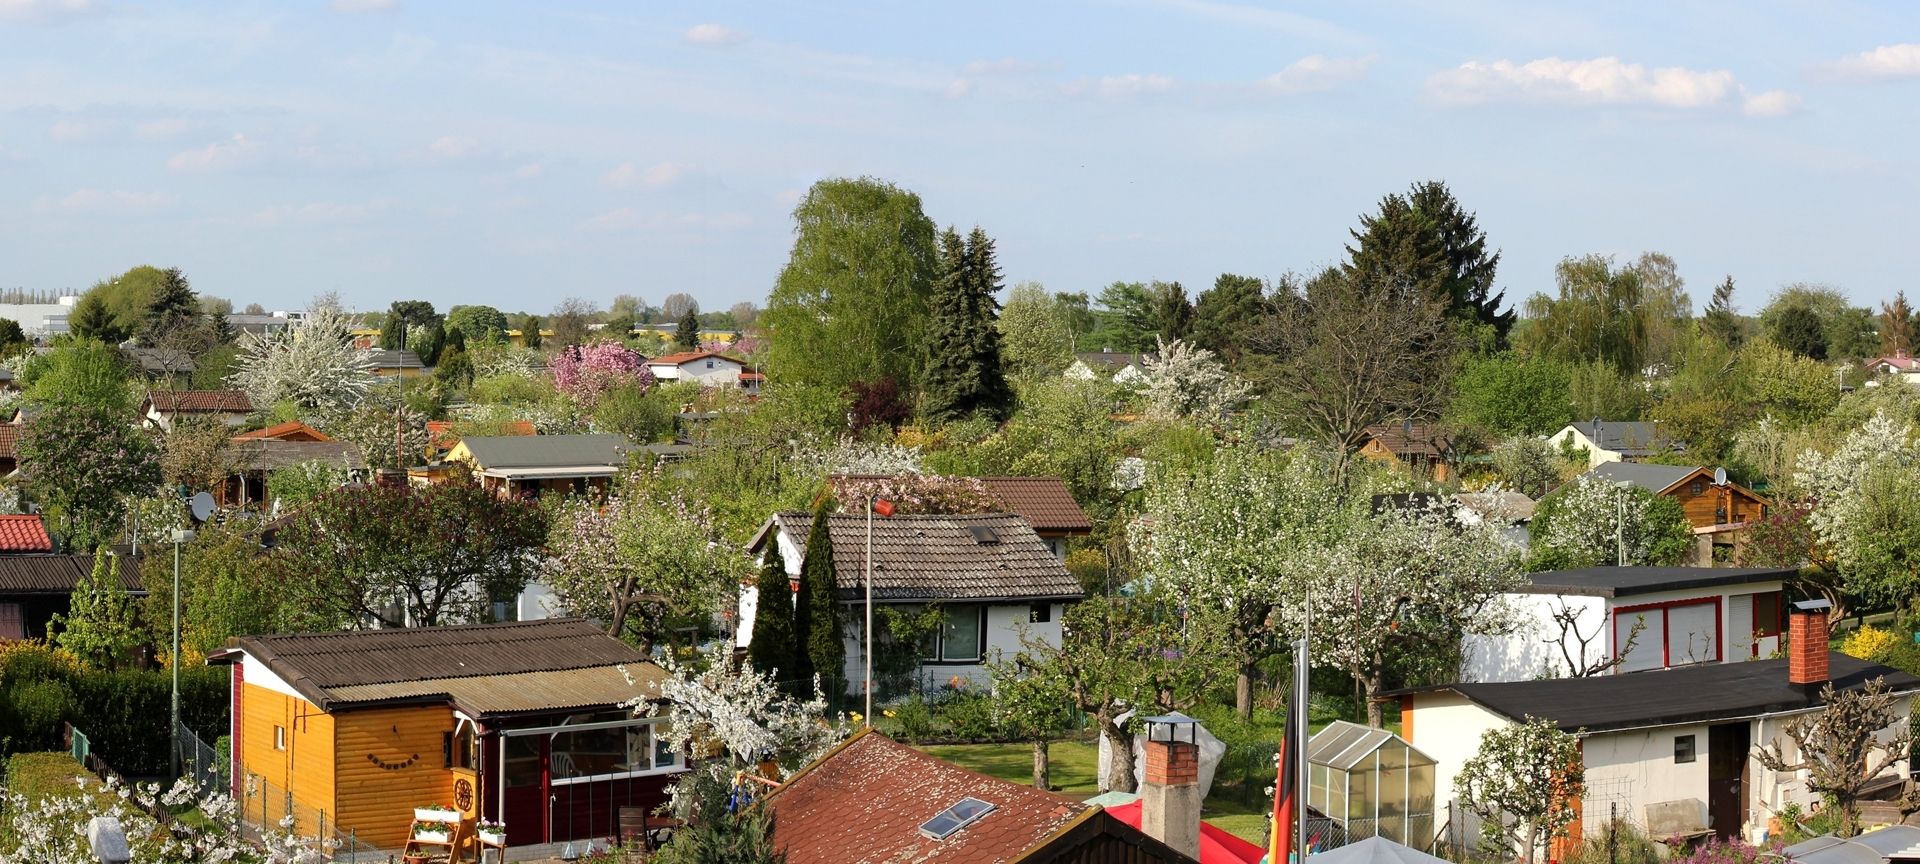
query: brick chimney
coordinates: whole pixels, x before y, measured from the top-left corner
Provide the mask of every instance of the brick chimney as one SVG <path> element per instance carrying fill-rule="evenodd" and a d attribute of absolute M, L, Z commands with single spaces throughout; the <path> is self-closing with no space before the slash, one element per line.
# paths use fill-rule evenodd
<path fill-rule="evenodd" d="M 1795 602 L 1790 609 L 1789 635 L 1789 679 L 1791 683 L 1808 687 L 1817 687 L 1829 681 L 1829 640 L 1828 617 L 1830 603 L 1824 599 Z"/>
<path fill-rule="evenodd" d="M 1141 789 L 1143 832 L 1195 860 L 1199 859 L 1199 834 L 1201 818 L 1201 797 L 1199 785 L 1199 753 L 1196 736 L 1198 725 L 1193 719 L 1178 715 L 1144 718 L 1147 728 L 1144 782 Z"/>

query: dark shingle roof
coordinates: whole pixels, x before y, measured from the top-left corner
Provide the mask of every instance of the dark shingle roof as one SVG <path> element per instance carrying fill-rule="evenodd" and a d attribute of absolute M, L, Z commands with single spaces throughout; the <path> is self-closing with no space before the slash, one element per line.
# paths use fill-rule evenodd
<path fill-rule="evenodd" d="M 1645 456 L 1668 450 L 1683 451 L 1687 448 L 1684 443 L 1670 440 L 1655 422 L 1587 421 L 1571 423 L 1571 426 L 1603 450 L 1620 453 L 1627 456 Z M 1599 428 L 1597 435 L 1595 429 L 1597 424 Z"/>
<path fill-rule="evenodd" d="M 1084 594 L 1077 580 L 1023 518 L 1012 514 L 982 514 L 974 515 L 904 515 L 873 518 L 874 593 L 877 600 L 965 600 L 1079 598 Z M 834 514 L 829 521 L 837 583 L 842 599 L 853 599 L 862 593 L 867 520 L 860 515 Z M 803 557 L 813 518 L 810 513 L 781 513 L 771 518 L 750 545 L 756 551 L 768 540 L 776 524 L 792 538 Z M 983 542 L 975 535 L 989 533 L 993 542 Z"/>
<path fill-rule="evenodd" d="M 1438 457 L 1449 453 L 1453 448 L 1451 439 L 1437 425 L 1417 424 L 1383 424 L 1365 427 L 1366 435 L 1379 441 L 1389 452 L 1399 456 L 1417 456 Z"/>
<path fill-rule="evenodd" d="M 135 363 L 144 374 L 190 374 L 196 371 L 197 365 L 191 353 L 182 350 L 147 347 L 122 348 L 122 353 Z"/>
<path fill-rule="evenodd" d="M 90 573 L 94 565 L 94 556 L 63 554 L 25 554 L 21 555 L 0 555 L 0 594 L 66 594 L 71 592 L 79 580 Z M 131 556 L 114 556 L 121 587 L 128 592 L 144 593 L 139 571 L 139 562 Z"/>
<path fill-rule="evenodd" d="M 1651 725 L 1666 725 L 1731 719 L 1807 708 L 1818 704 L 1817 691 L 1789 683 L 1786 659 L 1726 663 L 1592 677 L 1481 684 L 1454 684 L 1432 690 L 1451 690 L 1495 712 L 1516 720 L 1528 717 L 1551 719 L 1564 731 L 1583 729 L 1591 732 Z M 1920 687 L 1920 677 L 1831 651 L 1828 664 L 1836 690 L 1854 689 L 1883 676 L 1890 690 L 1905 691 Z"/>
<path fill-rule="evenodd" d="M 1678 466 L 1644 463 L 1607 462 L 1593 468 L 1584 475 L 1599 481 L 1611 483 L 1626 482 L 1655 493 L 1661 492 L 1700 470 L 1698 466 Z"/>
<path fill-rule="evenodd" d="M 368 353 L 372 369 L 424 369 L 425 365 L 416 353 L 406 349 L 373 349 Z"/>
<path fill-rule="evenodd" d="M 255 409 L 246 393 L 238 390 L 203 390 L 171 391 L 155 390 L 148 393 L 148 401 L 159 411 L 169 413 L 250 413 Z"/>
<path fill-rule="evenodd" d="M 1065 482 L 1057 477 L 1003 477 L 979 477 L 988 491 L 1014 513 L 1026 519 L 1036 532 L 1091 532 L 1091 522 L 1072 495 Z"/>
<path fill-rule="evenodd" d="M 1103 351 L 1096 352 L 1080 352 L 1075 354 L 1076 358 L 1091 368 L 1104 370 L 1111 373 L 1129 366 L 1143 367 L 1146 360 L 1154 355 L 1146 353 Z"/>
<path fill-rule="evenodd" d="M 318 461 L 353 469 L 367 467 L 362 454 L 351 444 L 339 441 L 302 441 L 271 439 L 234 440 L 230 461 L 238 469 L 268 471 L 302 462 Z"/>
<path fill-rule="evenodd" d="M 1791 580 L 1797 576 L 1798 568 L 1716 568 L 1665 566 L 1629 567 L 1603 567 L 1529 573 L 1530 585 L 1518 589 L 1518 593 L 1619 597 L 1683 589 Z"/>
<path fill-rule="evenodd" d="M 634 446 L 626 436 L 607 434 L 571 434 L 567 435 L 493 436 L 466 437 L 463 441 L 477 464 L 485 469 L 572 467 L 586 465 L 621 466 Z"/>

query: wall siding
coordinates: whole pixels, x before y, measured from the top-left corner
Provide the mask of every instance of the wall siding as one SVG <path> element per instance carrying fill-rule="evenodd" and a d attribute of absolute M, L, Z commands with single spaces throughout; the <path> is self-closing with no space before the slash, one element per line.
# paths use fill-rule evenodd
<path fill-rule="evenodd" d="M 382 848 L 397 848 L 405 841 L 414 807 L 432 803 L 452 805 L 452 773 L 444 762 L 444 735 L 454 730 L 453 711 L 445 706 L 420 706 L 347 712 L 337 716 L 337 759 L 333 767 L 337 785 L 338 821 L 342 828 L 356 831 L 361 841 Z"/>
<path fill-rule="evenodd" d="M 315 705 L 248 681 L 242 685 L 243 717 L 237 720 L 244 772 L 253 780 L 243 802 L 251 816 L 273 822 L 289 815 L 287 792 L 292 793 L 296 829 L 315 829 L 320 812 L 332 823 L 336 809 L 334 777 L 334 721 Z M 285 728 L 286 750 L 275 749 L 275 726 Z"/>

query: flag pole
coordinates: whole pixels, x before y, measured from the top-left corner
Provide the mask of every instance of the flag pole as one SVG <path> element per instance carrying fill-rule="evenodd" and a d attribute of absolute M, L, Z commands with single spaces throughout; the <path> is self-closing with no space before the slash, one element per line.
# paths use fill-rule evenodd
<path fill-rule="evenodd" d="M 1310 767 L 1307 756 L 1307 746 L 1309 722 L 1308 712 L 1310 665 L 1309 653 L 1311 626 L 1311 591 L 1303 591 L 1303 618 L 1301 636 L 1297 643 L 1294 661 L 1295 677 L 1294 703 L 1300 712 L 1299 722 L 1295 726 L 1298 741 L 1288 743 L 1295 748 L 1297 763 L 1296 813 L 1298 825 L 1295 835 L 1297 864 L 1306 864 L 1308 845 L 1307 831 L 1308 821 L 1308 774 Z"/>

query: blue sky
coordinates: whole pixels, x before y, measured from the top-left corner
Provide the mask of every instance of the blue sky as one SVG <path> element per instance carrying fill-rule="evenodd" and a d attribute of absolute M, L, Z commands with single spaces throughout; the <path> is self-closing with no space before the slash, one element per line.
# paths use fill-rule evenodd
<path fill-rule="evenodd" d="M 1786 282 L 1826 282 L 1869 304 L 1904 288 L 1920 262 L 1913 224 L 1920 165 L 1920 9 L 1902 4 L 1715 2 L 1616 4 L 1517 2 L 1258 4 L 1203 0 L 927 3 L 493 3 L 368 0 L 147 4 L 127 0 L 0 0 L 0 287 L 76 290 L 141 262 L 183 267 L 202 292 L 287 309 L 331 289 L 360 309 L 405 297 L 545 312 L 562 298 L 691 293 L 709 310 L 764 297 L 791 245 L 790 208 L 810 182 L 832 175 L 878 175 L 918 192 L 937 223 L 983 227 L 998 240 L 1006 277 L 1088 292 L 1114 280 L 1179 279 L 1197 294 L 1223 270 L 1268 278 L 1337 261 L 1350 226 L 1384 194 L 1428 178 L 1447 180 L 1505 254 L 1499 277 L 1511 300 L 1551 288 L 1553 263 L 1570 254 L 1672 254 L 1697 303 L 1729 272 L 1749 313 Z"/>

